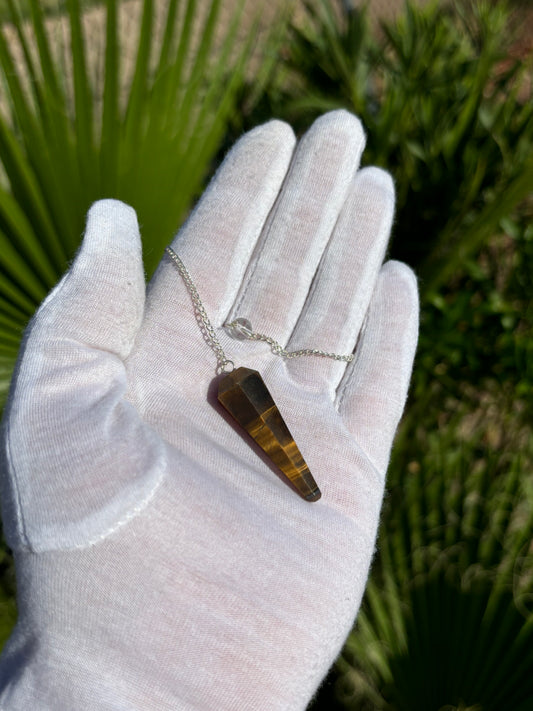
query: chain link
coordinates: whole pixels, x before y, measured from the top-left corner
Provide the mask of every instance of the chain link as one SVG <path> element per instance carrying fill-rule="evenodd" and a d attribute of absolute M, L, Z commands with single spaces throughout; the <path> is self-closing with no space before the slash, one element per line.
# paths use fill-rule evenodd
<path fill-rule="evenodd" d="M 338 354 L 329 352 L 314 348 L 312 349 L 302 349 L 291 351 L 286 350 L 281 344 L 271 337 L 254 331 L 242 324 L 242 319 L 237 319 L 229 323 L 224 324 L 225 328 L 231 331 L 236 331 L 241 334 L 247 339 L 250 340 L 266 342 L 270 346 L 273 353 L 282 357 L 289 359 L 304 356 L 315 356 L 332 359 L 337 361 L 350 362 L 354 359 L 354 354 Z"/>
<path fill-rule="evenodd" d="M 180 258 L 171 247 L 167 246 L 165 250 L 176 266 L 189 292 L 193 305 L 196 317 L 205 339 L 214 352 L 217 359 L 217 372 L 231 372 L 226 369 L 234 370 L 234 364 L 226 355 L 218 339 L 190 274 Z M 315 349 L 301 349 L 293 351 L 288 351 L 273 338 L 253 331 L 250 323 L 245 319 L 239 318 L 223 326 L 238 338 L 266 342 L 274 354 L 289 359 L 304 356 L 314 356 L 333 359 L 337 361 L 350 362 L 355 358 L 353 354 L 343 355 Z"/>
<path fill-rule="evenodd" d="M 217 372 L 229 372 L 226 367 L 231 366 L 230 370 L 234 370 L 234 363 L 228 359 L 218 339 L 190 274 L 184 264 L 176 253 L 168 246 L 164 249 L 176 266 L 189 292 L 193 305 L 196 317 L 202 331 L 206 340 L 216 355 L 217 363 Z"/>

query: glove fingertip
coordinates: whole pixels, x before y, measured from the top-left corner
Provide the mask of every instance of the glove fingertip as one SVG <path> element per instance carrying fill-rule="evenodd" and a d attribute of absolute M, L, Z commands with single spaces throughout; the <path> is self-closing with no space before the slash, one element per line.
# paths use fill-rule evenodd
<path fill-rule="evenodd" d="M 112 199 L 103 199 L 93 203 L 87 214 L 86 228 L 81 252 L 88 250 L 98 252 L 134 251 L 139 252 L 141 248 L 139 226 L 136 211 L 128 205 L 118 200 Z"/>

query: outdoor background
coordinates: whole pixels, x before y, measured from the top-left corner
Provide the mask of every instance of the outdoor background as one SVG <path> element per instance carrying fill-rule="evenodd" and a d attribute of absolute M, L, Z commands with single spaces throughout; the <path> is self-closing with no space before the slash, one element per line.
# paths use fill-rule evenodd
<path fill-rule="evenodd" d="M 310 709 L 373 711 L 530 711 L 533 707 L 533 403 L 531 395 L 533 380 L 533 2 L 371 2 L 366 9 L 341 0 L 269 0 L 131 0 L 82 3 L 77 0 L 0 0 L 0 394 L 5 398 L 22 331 L 40 301 L 61 276 L 80 241 L 87 207 L 98 197 L 117 197 L 135 206 L 141 224 L 148 275 L 232 142 L 245 130 L 274 116 L 289 121 L 300 134 L 324 111 L 343 106 L 361 117 L 369 136 L 363 162 L 388 168 L 397 184 L 397 212 L 389 256 L 408 262 L 418 272 L 421 294 L 421 335 L 409 401 L 394 447 L 376 557 L 361 614 L 343 652 Z M 0 646 L 16 618 L 12 561 L 8 549 L 0 547 Z"/>

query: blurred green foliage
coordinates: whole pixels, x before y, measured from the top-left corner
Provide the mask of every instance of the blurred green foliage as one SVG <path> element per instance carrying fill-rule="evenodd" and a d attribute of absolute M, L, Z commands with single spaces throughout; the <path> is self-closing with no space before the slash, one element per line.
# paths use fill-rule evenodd
<path fill-rule="evenodd" d="M 12 557 L 3 544 L 0 547 L 0 649 L 8 637 L 16 621 L 15 584 L 15 578 Z"/>
<path fill-rule="evenodd" d="M 273 114 L 285 119 L 301 131 L 325 110 L 346 107 L 360 117 L 368 133 L 364 162 L 385 167 L 396 180 L 398 209 L 391 255 L 412 264 L 420 274 L 422 292 L 437 291 L 496 230 L 500 221 L 530 193 L 533 180 L 533 102 L 521 97 L 530 75 L 533 57 L 510 58 L 510 15 L 506 2 L 430 2 L 422 7 L 408 1 L 398 19 L 381 24 L 381 35 L 371 31 L 368 11 L 351 3 L 328 0 L 302 0 L 303 17 L 293 24 L 283 51 L 283 69 L 276 64 L 258 101 L 250 102 L 250 91 L 244 91 L 238 131 Z"/>
<path fill-rule="evenodd" d="M 43 13 L 47 16 L 60 14 L 66 12 L 67 6 L 67 0 L 41 0 L 40 3 Z M 31 0 L 17 0 L 17 8 L 20 16 L 26 19 L 31 17 Z M 12 18 L 10 10 L 10 0 L 0 0 L 0 22 L 9 22 Z M 102 4 L 105 0 L 80 0 L 81 8 L 86 8 L 92 5 Z"/>
<path fill-rule="evenodd" d="M 243 3 L 239 0 L 221 23 L 222 0 L 215 0 L 207 5 L 194 0 L 169 0 L 164 4 L 143 0 L 138 5 L 141 20 L 133 25 L 116 0 L 106 0 L 102 9 L 103 23 L 84 24 L 80 0 L 66 0 L 65 23 L 45 23 L 42 5 L 36 0 L 28 0 L 31 14 L 29 22 L 21 17 L 17 0 L 6 0 L 12 21 L 0 34 L 0 242 L 0 399 L 5 394 L 24 325 L 48 290 L 58 281 L 79 244 L 87 208 L 99 197 L 115 197 L 135 206 L 143 232 L 145 266 L 149 274 L 200 191 L 222 139 L 257 38 L 254 24 L 246 41 L 237 43 Z"/>
<path fill-rule="evenodd" d="M 386 500 L 377 560 L 357 624 L 334 671 L 333 685 L 314 708 L 327 708 L 333 692 L 339 708 L 408 711 L 468 708 L 490 711 L 503 708 L 526 711 L 533 700 L 533 620 L 531 531 L 533 526 L 533 444 L 529 425 L 516 426 L 514 400 L 503 410 L 500 392 L 484 392 L 474 410 L 460 401 L 436 402 L 427 420 L 409 414 L 391 462 L 388 496 Z"/>

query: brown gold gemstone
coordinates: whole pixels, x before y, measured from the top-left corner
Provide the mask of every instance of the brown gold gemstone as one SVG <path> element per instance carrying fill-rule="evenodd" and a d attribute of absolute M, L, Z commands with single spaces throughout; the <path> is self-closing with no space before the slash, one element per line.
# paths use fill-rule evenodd
<path fill-rule="evenodd" d="M 290 481 L 306 501 L 316 501 L 321 497 L 321 493 L 291 434 L 259 373 L 254 370 L 240 367 L 230 373 L 219 382 L 218 400 L 237 422 L 247 431 L 273 462 Z"/>

